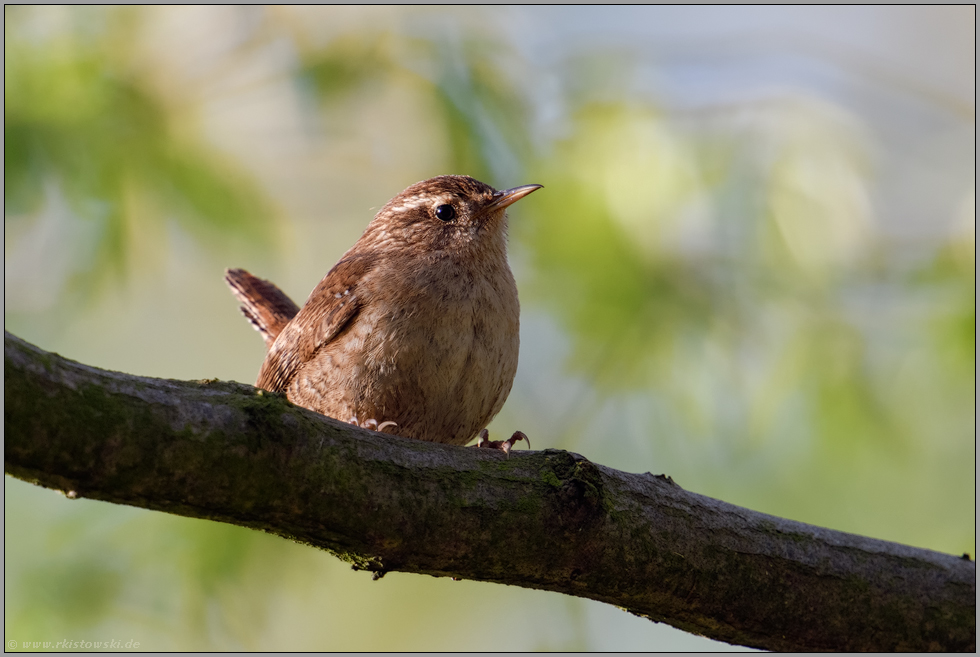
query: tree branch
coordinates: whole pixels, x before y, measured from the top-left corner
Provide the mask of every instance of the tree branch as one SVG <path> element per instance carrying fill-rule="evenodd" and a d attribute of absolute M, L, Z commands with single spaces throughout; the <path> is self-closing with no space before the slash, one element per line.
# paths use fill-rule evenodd
<path fill-rule="evenodd" d="M 401 571 L 488 581 L 560 592 L 614 604 L 641 616 L 722 641 L 773 650 L 975 650 L 976 566 L 971 560 L 824 529 L 758 513 L 685 491 L 664 476 L 622 473 L 561 450 L 500 453 L 383 436 L 326 418 L 250 386 L 215 381 L 187 382 L 147 378 L 100 370 L 43 351 L 5 332 L 5 472 L 28 482 L 65 491 L 69 497 L 87 497 L 260 529 L 328 550 L 358 568 L 376 572 Z"/>

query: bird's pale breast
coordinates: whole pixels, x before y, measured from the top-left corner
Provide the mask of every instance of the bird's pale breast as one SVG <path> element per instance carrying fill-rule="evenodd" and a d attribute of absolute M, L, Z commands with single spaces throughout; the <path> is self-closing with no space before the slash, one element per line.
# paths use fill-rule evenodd
<path fill-rule="evenodd" d="M 290 385 L 290 398 L 321 413 L 346 421 L 396 422 L 395 434 L 443 443 L 465 444 L 485 427 L 506 401 L 516 372 L 519 347 L 519 308 L 516 285 L 505 259 L 502 268 L 488 263 L 486 268 L 463 267 L 448 257 L 427 262 L 409 276 L 395 279 L 383 273 L 399 268 L 379 268 L 360 283 L 360 294 L 369 299 L 341 338 L 321 348 L 312 360 L 304 364 Z"/>

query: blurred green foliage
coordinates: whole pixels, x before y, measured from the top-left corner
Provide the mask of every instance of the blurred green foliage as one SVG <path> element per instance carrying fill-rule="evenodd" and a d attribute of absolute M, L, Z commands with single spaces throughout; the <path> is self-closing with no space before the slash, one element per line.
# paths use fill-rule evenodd
<path fill-rule="evenodd" d="M 774 440 L 773 414 L 793 397 L 802 398 L 807 409 L 797 420 L 811 431 L 814 443 L 842 451 L 864 440 L 900 446 L 912 437 L 891 381 L 879 370 L 889 362 L 874 362 L 869 345 L 890 335 L 909 344 L 895 327 L 876 320 L 874 309 L 856 307 L 850 295 L 880 291 L 874 305 L 902 303 L 902 254 L 871 226 L 867 165 L 858 138 L 849 138 L 838 118 L 805 106 L 775 108 L 773 131 L 731 131 L 720 145 L 675 129 L 656 106 L 644 105 L 595 103 L 577 109 L 570 138 L 560 142 L 533 166 L 531 178 L 549 181 L 534 221 L 519 223 L 516 233 L 531 245 L 531 294 L 562 318 L 574 342 L 570 364 L 601 389 L 611 392 L 641 389 L 665 398 L 686 420 L 690 433 L 713 433 L 715 441 L 757 444 Z M 931 292 L 961 289 L 944 312 L 945 338 L 974 344 L 973 257 L 964 250 L 958 268 L 935 266 Z M 752 180 L 746 192 L 754 197 L 744 210 L 725 201 L 729 188 Z M 746 413 L 734 422 L 718 395 L 732 398 Z M 705 380 L 721 389 L 705 395 Z M 934 373 L 953 386 L 957 379 Z M 802 109 L 805 116 L 784 116 Z"/>
<path fill-rule="evenodd" d="M 365 31 L 338 37 L 319 48 L 307 47 L 301 50 L 301 65 L 295 73 L 298 83 L 312 101 L 335 110 L 338 102 L 355 97 L 360 103 L 370 103 L 381 87 L 392 85 L 406 85 L 430 98 L 434 111 L 429 118 L 446 136 L 449 152 L 444 161 L 448 171 L 465 171 L 478 179 L 487 179 L 500 174 L 500 165 L 527 157 L 528 103 L 515 86 L 515 57 L 507 57 L 510 49 L 499 40 L 480 36 L 464 39 L 441 39 L 417 37 L 385 31 Z"/>
<path fill-rule="evenodd" d="M 522 370 L 502 418 L 541 426 L 534 445 L 574 448 L 598 461 L 638 470 L 667 470 L 683 485 L 767 512 L 947 551 L 975 551 L 975 188 L 957 190 L 969 200 L 922 240 L 897 237 L 879 211 L 880 198 L 901 192 L 884 180 L 880 133 L 843 103 L 799 89 L 759 101 L 732 101 L 705 112 L 683 110 L 637 84 L 646 56 L 624 43 L 595 48 L 564 43 L 567 55 L 543 71 L 519 45 L 514 16 L 488 22 L 489 10 L 70 8 L 5 7 L 5 248 L 8 297 L 43 278 L 30 264 L 67 279 L 47 304 L 94 310 L 95 320 L 5 303 L 5 319 L 27 339 L 56 327 L 72 340 L 105 333 L 115 355 L 119 325 L 131 326 L 133 351 L 180 363 L 190 379 L 212 374 L 176 336 L 191 334 L 217 369 L 227 330 L 214 317 L 234 314 L 198 290 L 220 290 L 220 270 L 251 250 L 284 250 L 284 261 L 297 262 L 310 241 L 318 259 L 328 246 L 309 236 L 362 200 L 341 174 L 355 165 L 338 157 L 344 138 L 380 162 L 354 127 L 369 116 L 368 134 L 384 135 L 391 124 L 411 133 L 401 170 L 378 169 L 366 186 L 385 199 L 416 180 L 442 173 L 467 173 L 499 187 L 535 182 L 546 189 L 514 208 L 511 229 L 526 326 L 546 315 L 557 329 L 522 336 L 522 350 L 542 371 Z M 150 633 L 168 649 L 435 649 L 617 646 L 610 635 L 593 644 L 585 627 L 599 612 L 577 600 L 533 609 L 561 620 L 557 637 L 536 622 L 486 640 L 484 614 L 450 632 L 432 622 L 460 612 L 458 599 L 485 610 L 485 596 L 512 605 L 498 590 L 417 579 L 366 592 L 311 550 L 243 529 L 86 503 L 68 508 L 8 481 L 7 636 L 45 635 L 77 630 Z M 221 85 L 265 92 L 221 99 L 244 114 L 271 115 L 272 142 L 297 142 L 332 163 L 308 178 L 331 192 L 315 197 L 316 221 L 304 224 L 283 209 L 297 192 L 274 184 L 319 161 L 284 147 L 279 159 L 250 161 L 219 144 L 214 127 L 236 117 L 201 89 Z M 137 324 L 133 300 L 114 316 L 100 302 L 114 271 L 117 282 L 159 277 L 173 287 L 139 287 L 160 313 Z M 66 244 L 31 255 L 51 211 Z M 310 286 L 331 262 L 304 262 L 303 283 Z M 51 530 L 33 526 L 34 517 L 54 517 Z"/>
<path fill-rule="evenodd" d="M 45 183 L 55 183 L 79 221 L 84 222 L 97 234 L 94 255 L 83 270 L 73 293 L 87 292 L 111 271 L 123 276 L 132 252 L 131 233 L 134 224 L 173 219 L 205 241 L 237 236 L 255 242 L 270 238 L 268 203 L 252 179 L 181 124 L 189 120 L 178 99 L 160 98 L 134 63 L 133 25 L 140 17 L 134 10 L 122 8 L 112 11 L 75 10 L 68 13 L 66 30 L 41 38 L 29 38 L 33 16 L 28 7 L 5 8 L 5 114 L 4 137 L 5 163 L 5 216 L 37 213 L 45 198 Z"/>

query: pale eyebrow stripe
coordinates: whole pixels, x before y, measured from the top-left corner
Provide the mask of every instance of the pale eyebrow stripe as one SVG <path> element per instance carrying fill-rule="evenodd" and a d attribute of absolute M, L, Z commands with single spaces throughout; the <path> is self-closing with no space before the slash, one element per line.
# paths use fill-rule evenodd
<path fill-rule="evenodd" d="M 391 212 L 400 212 L 417 208 L 418 207 L 445 200 L 446 203 L 450 203 L 452 199 L 452 196 L 446 195 L 442 195 L 438 196 L 427 196 L 408 201 L 390 208 Z"/>

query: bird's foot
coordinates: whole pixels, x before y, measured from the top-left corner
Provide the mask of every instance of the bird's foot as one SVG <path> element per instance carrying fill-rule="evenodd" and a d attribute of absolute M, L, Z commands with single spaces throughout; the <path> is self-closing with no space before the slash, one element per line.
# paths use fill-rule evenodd
<path fill-rule="evenodd" d="M 384 421 L 379 424 L 377 420 L 373 419 L 369 419 L 362 422 L 358 420 L 356 416 L 350 419 L 349 423 L 364 428 L 379 432 L 385 432 L 385 429 L 390 428 L 395 428 L 399 425 L 392 421 Z"/>
<path fill-rule="evenodd" d="M 528 437 L 522 431 L 516 431 L 508 440 L 502 441 L 495 441 L 489 440 L 489 433 L 487 429 L 483 429 L 478 436 L 475 447 L 482 448 L 496 449 L 502 451 L 509 456 L 510 451 L 515 443 L 524 439 L 528 444 L 528 448 L 530 448 L 530 442 Z"/>

